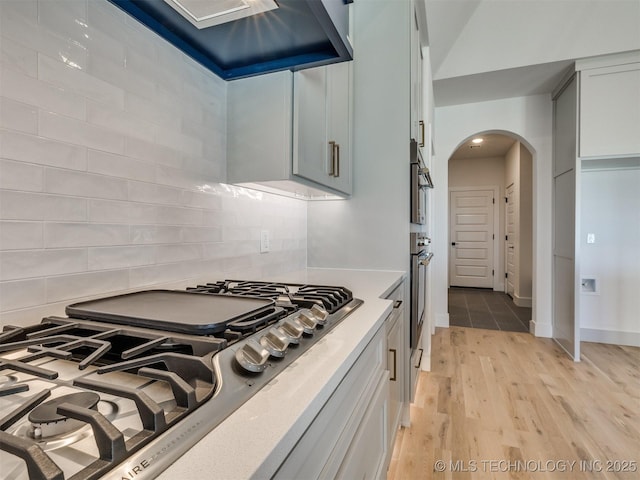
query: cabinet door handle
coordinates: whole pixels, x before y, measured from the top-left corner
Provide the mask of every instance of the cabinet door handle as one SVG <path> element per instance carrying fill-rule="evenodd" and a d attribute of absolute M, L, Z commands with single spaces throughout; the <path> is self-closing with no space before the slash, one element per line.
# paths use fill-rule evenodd
<path fill-rule="evenodd" d="M 340 145 L 336 143 L 337 154 L 336 155 L 336 165 L 334 171 L 334 176 L 339 178 L 340 174 Z"/>
<path fill-rule="evenodd" d="M 394 304 L 393 308 L 396 309 L 400 308 L 401 304 L 402 306 L 403 301 L 401 300 L 396 300 L 394 303 Z"/>
<path fill-rule="evenodd" d="M 416 368 L 420 368 L 421 361 L 424 351 L 421 347 L 419 350 L 420 351 L 420 355 L 418 359 L 417 364 L 413 367 Z"/>
<path fill-rule="evenodd" d="M 393 356 L 393 373 L 389 380 L 392 381 L 396 381 L 397 379 L 397 350 L 395 349 L 389 349 Z"/>
<path fill-rule="evenodd" d="M 421 142 L 418 144 L 422 147 L 426 146 L 425 145 L 425 123 L 423 120 L 419 120 L 419 125 L 421 129 Z"/>
<path fill-rule="evenodd" d="M 329 176 L 335 176 L 335 145 L 336 145 L 335 141 L 330 141 L 328 142 L 330 147 L 331 153 L 329 169 Z"/>

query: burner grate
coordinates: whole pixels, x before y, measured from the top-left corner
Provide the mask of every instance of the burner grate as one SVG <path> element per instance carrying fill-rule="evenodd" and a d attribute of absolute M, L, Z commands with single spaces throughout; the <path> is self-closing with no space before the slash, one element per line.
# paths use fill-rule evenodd
<path fill-rule="evenodd" d="M 274 299 L 280 306 L 293 305 L 292 309 L 301 308 L 309 308 L 315 304 L 322 306 L 330 313 L 335 312 L 350 302 L 353 298 L 352 292 L 344 287 L 311 285 L 307 284 L 289 284 L 269 282 L 234 280 L 221 281 L 202 284 L 195 287 L 186 288 L 188 292 L 206 294 L 230 294 Z"/>

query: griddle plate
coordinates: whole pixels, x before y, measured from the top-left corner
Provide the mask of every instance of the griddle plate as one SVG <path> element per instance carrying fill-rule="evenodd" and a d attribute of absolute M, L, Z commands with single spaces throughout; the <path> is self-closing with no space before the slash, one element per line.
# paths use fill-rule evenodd
<path fill-rule="evenodd" d="M 66 307 L 66 314 L 70 317 L 171 331 L 199 335 L 207 335 L 222 332 L 228 323 L 274 307 L 275 302 L 270 299 L 228 295 L 203 295 L 181 291 L 163 290 L 150 290 L 114 296 L 73 304 Z"/>

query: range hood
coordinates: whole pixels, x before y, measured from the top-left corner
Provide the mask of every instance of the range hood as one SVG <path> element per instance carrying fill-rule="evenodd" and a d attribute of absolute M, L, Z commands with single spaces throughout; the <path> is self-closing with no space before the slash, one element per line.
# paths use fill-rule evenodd
<path fill-rule="evenodd" d="M 219 0 L 219 2 L 195 0 L 108 0 L 123 10 L 223 79 L 228 80 L 282 70 L 295 70 L 350 60 L 354 57 L 349 37 L 349 0 Z M 241 18 L 254 3 L 261 3 L 267 10 Z M 209 4 L 217 4 L 218 10 L 211 11 L 201 9 Z M 231 20 L 220 23 L 225 17 Z"/>

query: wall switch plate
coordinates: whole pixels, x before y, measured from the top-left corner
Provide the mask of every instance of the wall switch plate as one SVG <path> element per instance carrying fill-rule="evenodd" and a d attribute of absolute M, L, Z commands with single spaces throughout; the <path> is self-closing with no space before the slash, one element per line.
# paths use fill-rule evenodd
<path fill-rule="evenodd" d="M 595 242 L 595 234 L 593 233 L 588 233 L 587 236 L 587 244 L 594 244 Z"/>
<path fill-rule="evenodd" d="M 262 230 L 260 233 L 260 253 L 266 253 L 270 251 L 270 242 L 269 231 L 267 230 Z"/>

